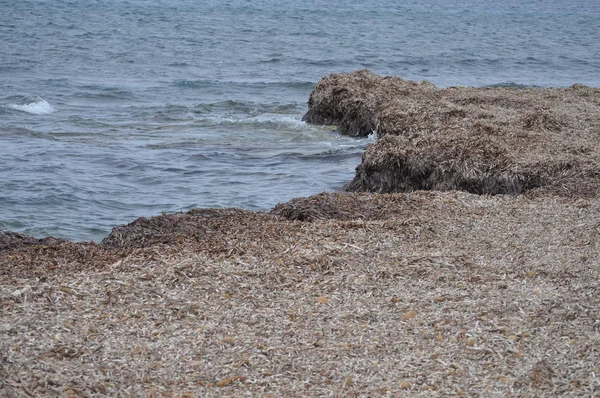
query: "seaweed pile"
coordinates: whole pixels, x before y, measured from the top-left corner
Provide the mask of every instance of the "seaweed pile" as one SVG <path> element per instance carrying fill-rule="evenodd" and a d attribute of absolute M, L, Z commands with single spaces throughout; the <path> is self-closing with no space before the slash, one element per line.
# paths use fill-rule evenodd
<path fill-rule="evenodd" d="M 0 231 L 0 253 L 5 250 L 13 249 L 18 249 L 24 247 L 32 246 L 45 245 L 63 242 L 65 240 L 50 237 L 39 239 L 23 234 L 9 231 Z"/>
<path fill-rule="evenodd" d="M 340 193 L 323 193 L 306 198 L 296 198 L 284 203 L 280 203 L 271 210 L 270 214 L 277 215 L 289 220 L 294 220 L 311 222 L 318 220 L 338 220 L 342 221 L 359 220 L 367 221 L 384 220 L 396 218 L 407 218 L 411 217 L 417 205 L 423 206 L 423 202 L 434 198 L 423 192 L 418 196 L 359 193 L 352 195 Z"/>
<path fill-rule="evenodd" d="M 455 87 L 440 89 L 427 82 L 416 83 L 396 77 L 382 77 L 365 70 L 345 74 L 334 74 L 323 78 L 310 96 L 309 110 L 303 118 L 309 123 L 337 125 L 341 133 L 352 135 L 367 135 L 375 132 L 379 139 L 367 149 L 354 179 L 347 187 L 348 191 L 387 192 L 407 192 L 415 190 L 461 190 L 477 194 L 555 194 L 565 196 L 596 196 L 600 190 L 600 89 L 577 85 L 563 89 L 508 88 L 502 87 L 483 88 Z"/>
<path fill-rule="evenodd" d="M 0 274 L 9 277 L 41 277 L 56 273 L 73 272 L 80 270 L 97 270 L 121 261 L 153 261 L 157 258 L 166 256 L 179 257 L 200 252 L 207 253 L 215 258 L 245 252 L 258 243 L 265 251 L 269 243 L 268 237 L 285 234 L 285 225 L 278 223 L 279 219 L 260 212 L 254 212 L 235 209 L 195 209 L 185 213 L 166 214 L 149 218 L 141 217 L 129 224 L 115 227 L 109 235 L 99 244 L 92 242 L 75 242 L 52 238 L 37 239 L 26 235 L 9 232 L 0 232 Z"/>
<path fill-rule="evenodd" d="M 59 242 L 9 249 L 0 252 L 0 396 L 199 396 L 275 395 L 346 396 L 547 395 L 594 396 L 600 388 L 597 356 L 600 304 L 600 204 L 596 198 L 480 196 L 465 192 L 418 192 L 388 194 L 352 193 L 322 194 L 280 205 L 269 214 L 232 210 L 202 210 L 138 220 L 115 230 L 102 244 Z"/>

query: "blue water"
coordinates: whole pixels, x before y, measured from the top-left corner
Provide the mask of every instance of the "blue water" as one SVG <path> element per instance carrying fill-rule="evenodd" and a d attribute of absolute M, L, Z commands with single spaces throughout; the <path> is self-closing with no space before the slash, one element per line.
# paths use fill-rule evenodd
<path fill-rule="evenodd" d="M 327 128 L 306 125 L 300 121 L 312 88 L 323 75 L 364 68 L 409 79 L 428 80 L 440 86 L 512 84 L 542 86 L 567 86 L 577 83 L 600 87 L 600 1 L 391 1 L 200 1 L 182 0 L 24 1 L 0 0 L 0 228 L 41 236 L 51 235 L 78 240 L 100 240 L 115 226 L 139 217 L 200 207 L 237 207 L 263 210 L 294 197 L 339 189 L 351 179 L 369 139 L 344 138 Z"/>

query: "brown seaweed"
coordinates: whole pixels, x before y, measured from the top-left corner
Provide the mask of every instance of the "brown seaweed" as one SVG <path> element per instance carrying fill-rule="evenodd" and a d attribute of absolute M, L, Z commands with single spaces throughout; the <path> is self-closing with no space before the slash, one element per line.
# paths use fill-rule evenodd
<path fill-rule="evenodd" d="M 415 190 L 461 190 L 478 194 L 518 194 L 531 191 L 566 196 L 596 196 L 600 190 L 600 89 L 577 85 L 565 89 L 480 88 L 464 87 L 438 88 L 426 82 L 416 83 L 393 77 L 383 77 L 364 70 L 346 74 L 335 74 L 322 78 L 311 95 L 305 120 L 312 123 L 337 125 L 342 133 L 364 136 L 375 132 L 380 139 L 368 147 L 354 179 L 346 188 L 351 191 L 385 192 L 407 192 Z"/>

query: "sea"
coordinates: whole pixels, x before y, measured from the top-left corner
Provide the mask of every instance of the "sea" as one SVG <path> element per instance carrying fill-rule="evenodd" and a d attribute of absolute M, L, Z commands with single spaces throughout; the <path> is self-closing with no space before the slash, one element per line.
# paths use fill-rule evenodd
<path fill-rule="evenodd" d="M 110 233 L 112 227 L 141 217 L 205 208 L 235 207 L 267 211 L 279 202 L 325 191 L 338 191 L 351 180 L 365 148 L 374 138 L 352 138 L 339 135 L 333 128 L 306 124 L 301 119 L 311 92 L 323 75 L 363 69 L 413 80 L 427 80 L 439 86 L 565 87 L 577 83 L 600 87 L 600 0 L 433 0 L 429 1 L 255 0 L 0 0 L 0 228 L 40 237 L 52 236 L 80 241 L 99 241 Z"/>

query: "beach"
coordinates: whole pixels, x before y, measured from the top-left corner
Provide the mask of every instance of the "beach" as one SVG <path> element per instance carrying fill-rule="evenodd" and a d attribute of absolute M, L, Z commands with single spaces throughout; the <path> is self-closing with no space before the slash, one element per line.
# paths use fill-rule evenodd
<path fill-rule="evenodd" d="M 348 192 L 324 193 L 281 203 L 268 212 L 233 209 L 201 209 L 142 218 L 116 228 L 100 243 L 37 238 L 4 231 L 0 236 L 0 298 L 1 334 L 0 395 L 9 396 L 414 396 L 592 396 L 600 393 L 600 202 L 598 198 L 600 89 L 583 86 L 559 89 L 479 88 L 449 88 L 441 93 L 434 85 L 358 72 L 325 76 L 313 91 L 305 120 L 337 126 L 338 133 L 375 134 L 379 138 L 367 148 Z"/>

